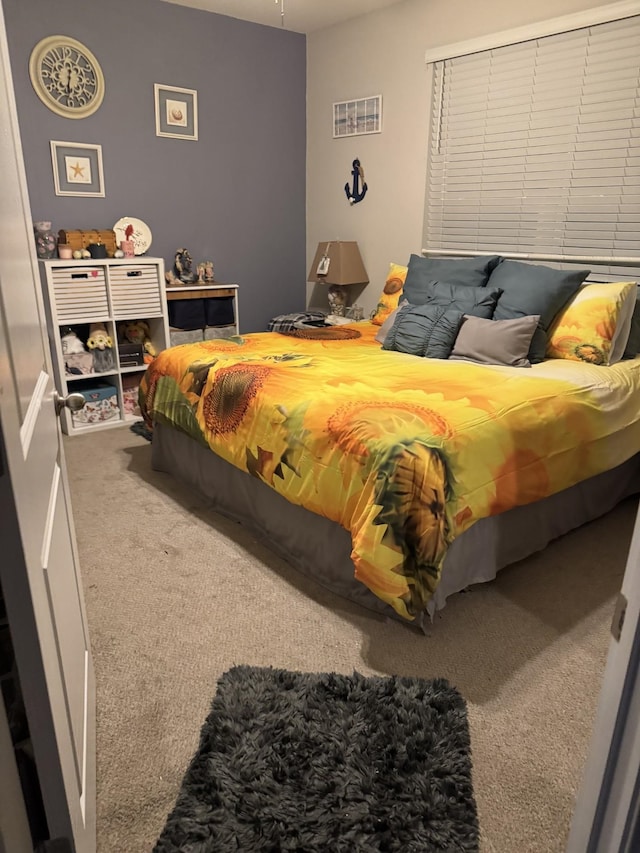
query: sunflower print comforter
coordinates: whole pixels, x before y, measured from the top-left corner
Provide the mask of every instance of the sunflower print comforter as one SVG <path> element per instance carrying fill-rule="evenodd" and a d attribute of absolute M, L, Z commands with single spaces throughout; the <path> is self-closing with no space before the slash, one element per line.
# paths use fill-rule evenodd
<path fill-rule="evenodd" d="M 438 584 L 449 544 L 478 520 L 545 497 L 621 463 L 640 450 L 640 358 L 605 367 L 554 358 L 527 369 L 428 359 L 382 350 L 374 337 L 379 328 L 367 322 L 334 328 L 253 334 L 174 347 L 159 354 L 147 371 L 140 387 L 140 402 L 146 419 L 180 429 L 232 464 L 269 485 L 288 500 L 335 521 L 351 533 L 355 577 L 409 621 L 424 609 Z"/>

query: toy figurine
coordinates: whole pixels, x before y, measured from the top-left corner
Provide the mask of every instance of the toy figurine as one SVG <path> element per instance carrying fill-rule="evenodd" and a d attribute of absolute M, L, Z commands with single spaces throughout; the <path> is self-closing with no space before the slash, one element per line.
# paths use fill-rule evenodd
<path fill-rule="evenodd" d="M 135 256 L 135 244 L 132 238 L 134 233 L 134 227 L 130 222 L 125 229 L 125 239 L 120 244 L 120 249 L 123 253 L 123 257 L 131 258 Z"/>
<path fill-rule="evenodd" d="M 197 277 L 192 270 L 192 259 L 190 254 L 186 248 L 180 248 L 175 253 L 173 271 L 174 277 L 184 284 L 189 284 L 194 282 Z"/>
<path fill-rule="evenodd" d="M 87 347 L 93 354 L 93 364 L 95 372 L 104 372 L 115 369 L 115 361 L 113 353 L 113 342 L 104 325 L 98 323 L 90 325 L 90 333 L 87 342 Z"/>

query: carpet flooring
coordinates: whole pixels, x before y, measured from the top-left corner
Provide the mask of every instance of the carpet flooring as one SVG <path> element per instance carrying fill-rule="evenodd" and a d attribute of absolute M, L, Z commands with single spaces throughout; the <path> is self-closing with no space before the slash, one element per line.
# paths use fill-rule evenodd
<path fill-rule="evenodd" d="M 392 619 L 386 621 L 340 599 L 300 575 L 239 526 L 212 513 L 201 500 L 168 476 L 150 470 L 151 444 L 124 427 L 71 437 L 65 444 L 97 684 L 98 853 L 143 853 L 152 849 L 175 802 L 186 769 L 198 746 L 200 732 L 221 674 L 235 665 L 275 667 L 301 671 L 448 679 L 466 699 L 473 757 L 473 780 L 483 853 L 554 853 L 563 849 L 588 748 L 609 641 L 610 621 L 625 567 L 638 502 L 629 500 L 604 517 L 558 540 L 544 551 L 502 571 L 496 580 L 451 598 L 426 637 Z"/>
<path fill-rule="evenodd" d="M 153 853 L 175 853 L 195 849 L 202 853 L 234 853 L 238 851 L 304 851 L 308 853 L 409 853 L 413 851 L 453 851 L 478 853 L 478 827 L 471 777 L 470 743 L 464 698 L 444 680 L 294 672 L 273 668 L 238 666 L 225 673 L 219 681 L 212 708 L 200 734 L 200 744 L 183 781 L 176 803 Z"/>

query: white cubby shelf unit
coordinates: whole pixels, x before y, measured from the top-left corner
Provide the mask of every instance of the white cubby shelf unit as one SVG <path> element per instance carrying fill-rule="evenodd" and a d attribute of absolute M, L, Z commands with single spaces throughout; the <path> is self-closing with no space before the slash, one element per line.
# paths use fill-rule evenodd
<path fill-rule="evenodd" d="M 106 383 L 115 388 L 118 403 L 111 418 L 84 424 L 65 407 L 61 413 L 62 430 L 69 435 L 117 426 L 140 419 L 140 415 L 131 412 L 131 388 L 126 396 L 127 388 L 142 378 L 148 365 L 121 366 L 118 351 L 118 326 L 125 320 L 145 320 L 149 325 L 151 341 L 158 353 L 170 345 L 165 286 L 163 258 L 137 257 L 127 259 L 53 260 L 40 261 L 48 332 L 57 390 L 63 397 L 75 391 L 83 393 Z M 113 341 L 114 368 L 105 371 L 78 375 L 67 372 L 61 341 L 62 332 L 71 327 L 85 342 L 91 324 L 102 323 Z"/>

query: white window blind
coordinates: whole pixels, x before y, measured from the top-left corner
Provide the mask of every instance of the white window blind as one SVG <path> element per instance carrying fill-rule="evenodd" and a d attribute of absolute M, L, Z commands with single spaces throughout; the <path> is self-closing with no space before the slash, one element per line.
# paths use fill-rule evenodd
<path fill-rule="evenodd" d="M 431 126 L 426 197 L 424 246 L 429 250 L 465 250 L 569 256 L 638 257 L 638 270 L 607 263 L 590 267 L 610 276 L 638 277 L 640 273 L 640 15 L 434 63 Z"/>

